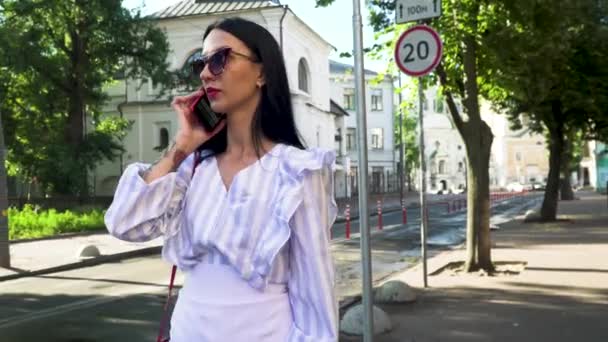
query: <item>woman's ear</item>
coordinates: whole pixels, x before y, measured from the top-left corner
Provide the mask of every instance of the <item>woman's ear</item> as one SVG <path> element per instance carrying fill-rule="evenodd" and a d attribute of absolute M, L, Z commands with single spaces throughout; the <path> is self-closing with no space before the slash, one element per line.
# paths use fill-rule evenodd
<path fill-rule="evenodd" d="M 256 85 L 259 89 L 260 88 L 265 85 L 265 79 L 264 72 L 262 68 L 260 68 L 259 74 L 257 79 L 256 81 Z"/>
<path fill-rule="evenodd" d="M 260 77 L 256 83 L 256 86 L 259 88 L 263 87 L 265 84 L 265 79 L 262 77 Z"/>

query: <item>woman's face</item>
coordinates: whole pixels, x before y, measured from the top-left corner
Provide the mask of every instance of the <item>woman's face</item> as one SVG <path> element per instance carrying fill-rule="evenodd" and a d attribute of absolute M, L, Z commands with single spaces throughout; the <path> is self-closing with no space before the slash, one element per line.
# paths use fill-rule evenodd
<path fill-rule="evenodd" d="M 219 29 L 213 29 L 204 41 L 202 55 L 209 58 L 206 66 L 200 74 L 200 78 L 206 91 L 212 108 L 215 112 L 228 114 L 240 110 L 253 110 L 260 100 L 261 88 L 264 83 L 262 72 L 262 65 L 258 63 L 255 56 L 244 43 L 234 36 Z M 223 65 L 223 68 L 217 67 Z"/>

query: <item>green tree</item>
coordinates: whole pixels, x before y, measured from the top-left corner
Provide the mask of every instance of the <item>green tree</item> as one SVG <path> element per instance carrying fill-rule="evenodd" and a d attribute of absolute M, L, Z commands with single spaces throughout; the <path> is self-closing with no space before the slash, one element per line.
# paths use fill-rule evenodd
<path fill-rule="evenodd" d="M 605 21 L 606 8 L 594 0 L 563 0 L 559 1 L 539 0 L 524 2 L 514 2 L 504 0 L 497 7 L 499 21 L 484 32 L 495 57 L 495 64 L 501 67 L 494 77 L 495 83 L 500 90 L 487 93 L 498 103 L 509 110 L 511 120 L 517 122 L 522 116 L 528 119 L 529 126 L 537 132 L 546 131 L 549 138 L 550 168 L 541 213 L 542 220 L 551 221 L 556 219 L 560 181 L 561 177 L 565 198 L 571 197 L 569 179 L 573 152 L 580 139 L 587 139 L 603 134 L 606 114 L 606 82 L 608 78 L 608 68 L 605 62 L 608 57 L 608 38 Z"/>
<path fill-rule="evenodd" d="M 443 93 L 446 99 L 453 121 L 464 141 L 467 151 L 468 202 L 467 223 L 467 248 L 466 271 L 474 271 L 480 268 L 492 272 L 494 268 L 491 258 L 491 249 L 489 223 L 490 213 L 489 188 L 489 161 L 493 135 L 490 128 L 481 118 L 479 107 L 480 82 L 484 87 L 488 82 L 490 72 L 485 64 L 486 54 L 481 34 L 495 17 L 493 5 L 485 1 L 473 0 L 463 1 L 449 0 L 442 3 L 444 16 L 433 21 L 433 26 L 437 28 L 443 36 L 444 46 L 443 60 L 437 68 L 437 72 Z M 394 48 L 396 37 L 405 30 L 407 25 L 394 25 L 391 20 L 394 16 L 395 1 L 371 0 L 366 2 L 370 11 L 370 23 L 377 34 L 375 43 L 364 50 L 373 56 L 379 54 L 390 55 Z M 459 112 L 454 97 L 462 98 L 464 113 Z M 328 6 L 335 0 L 316 0 L 317 6 Z M 379 41 L 383 36 L 385 41 Z"/>
<path fill-rule="evenodd" d="M 491 2 L 476 0 L 447 0 L 442 2 L 444 16 L 432 21 L 432 26 L 438 29 L 444 42 L 444 52 L 442 61 L 436 70 L 443 94 L 445 96 L 452 119 L 464 142 L 467 152 L 468 203 L 467 222 L 467 246 L 466 271 L 474 271 L 481 268 L 490 272 L 494 270 L 491 255 L 491 248 L 489 224 L 490 212 L 489 181 L 489 162 L 493 135 L 490 128 L 481 118 L 479 106 L 480 87 L 490 87 L 491 72 L 487 62 L 488 57 L 482 34 L 486 27 L 490 25 L 495 18 L 495 10 Z M 377 41 L 368 49 L 372 53 L 380 51 L 388 55 L 394 48 L 396 37 L 406 29 L 408 25 L 393 25 L 395 1 L 371 0 L 367 2 L 370 12 L 370 22 L 376 32 L 389 38 L 385 41 Z M 459 111 L 455 97 L 462 99 L 464 112 Z M 317 0 L 317 5 L 328 5 L 334 0 Z"/>
<path fill-rule="evenodd" d="M 120 0 L 0 0 L 0 66 L 7 70 L 3 82 L 4 91 L 0 103 L 0 110 L 6 123 L 9 173 L 17 174 L 26 181 L 37 180 L 47 192 L 86 195 L 88 190 L 87 173 L 103 160 L 116 158 L 123 149 L 116 139 L 124 135 L 129 123 L 115 118 L 101 118 L 100 110 L 107 98 L 103 89 L 119 75 L 123 78 L 148 78 L 165 89 L 172 83 L 172 76 L 168 69 L 167 59 L 169 47 L 165 34 L 150 21 L 123 8 Z M 94 127 L 93 131 L 86 131 L 86 119 L 90 119 Z"/>

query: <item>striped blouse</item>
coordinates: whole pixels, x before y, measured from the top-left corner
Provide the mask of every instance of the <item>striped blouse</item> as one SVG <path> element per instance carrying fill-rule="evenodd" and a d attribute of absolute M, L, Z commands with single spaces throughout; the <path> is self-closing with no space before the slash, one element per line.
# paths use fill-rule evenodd
<path fill-rule="evenodd" d="M 338 309 L 334 286 L 334 269 L 329 244 L 329 231 L 336 217 L 337 211 L 333 193 L 332 169 L 335 158 L 333 151 L 318 149 L 303 150 L 283 144 L 277 144 L 257 162 L 238 172 L 227 190 L 222 181 L 215 157 L 211 156 L 203 159 L 192 177 L 194 154 L 190 155 L 177 170 L 146 185 L 139 173 L 151 165 L 139 163 L 129 165 L 121 177 L 112 203 L 105 216 L 105 223 L 110 233 L 120 239 L 130 241 L 146 241 L 164 235 L 162 254 L 164 259 L 186 272 L 199 263 L 227 264 L 233 266 L 245 282 L 262 292 L 268 283 L 287 285 L 294 322 L 287 341 L 337 341 Z"/>

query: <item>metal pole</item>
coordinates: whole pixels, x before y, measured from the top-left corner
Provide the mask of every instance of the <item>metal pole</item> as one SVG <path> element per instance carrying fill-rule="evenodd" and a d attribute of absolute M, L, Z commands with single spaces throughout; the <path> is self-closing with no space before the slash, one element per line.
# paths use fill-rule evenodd
<path fill-rule="evenodd" d="M 423 77 L 419 77 L 418 82 L 419 110 L 419 125 L 420 171 L 420 187 L 419 191 L 420 195 L 420 206 L 421 214 L 420 212 L 421 221 L 420 219 L 421 248 L 421 252 L 423 271 L 423 282 L 425 289 L 428 285 L 427 278 L 427 261 L 426 238 L 427 232 L 426 232 L 428 224 L 426 212 L 426 198 L 425 194 L 426 190 L 426 170 L 424 136 L 424 114 L 423 101 L 424 97 L 423 86 Z"/>
<path fill-rule="evenodd" d="M 403 122 L 402 99 L 402 92 L 401 73 L 399 73 L 399 97 L 398 95 L 399 103 L 399 140 L 400 168 L 398 169 L 399 173 L 399 180 L 400 202 L 401 206 L 403 206 L 404 197 L 403 180 L 403 174 L 405 170 L 404 163 L 404 158 L 403 135 Z"/>
<path fill-rule="evenodd" d="M 362 281 L 364 316 L 364 323 L 363 336 L 365 342 L 373 342 L 373 324 L 372 279 L 370 244 L 368 198 L 368 169 L 367 146 L 367 134 L 366 117 L 364 68 L 362 34 L 362 20 L 360 10 L 360 0 L 353 0 L 353 17 L 355 74 L 356 103 L 358 148 L 359 174 L 359 213 L 361 257 L 363 274 Z"/>

